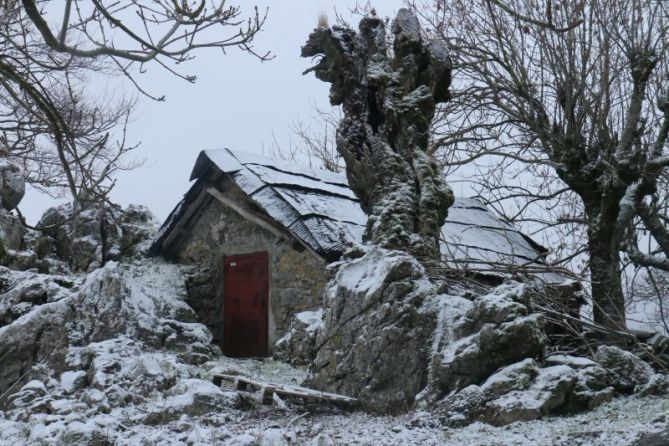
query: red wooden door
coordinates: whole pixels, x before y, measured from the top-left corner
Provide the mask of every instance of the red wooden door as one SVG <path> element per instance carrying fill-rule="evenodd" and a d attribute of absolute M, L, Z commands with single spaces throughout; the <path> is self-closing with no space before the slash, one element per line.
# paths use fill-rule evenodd
<path fill-rule="evenodd" d="M 242 357 L 267 356 L 268 347 L 268 252 L 261 252 L 250 254 L 224 257 L 224 352 L 227 356 Z"/>

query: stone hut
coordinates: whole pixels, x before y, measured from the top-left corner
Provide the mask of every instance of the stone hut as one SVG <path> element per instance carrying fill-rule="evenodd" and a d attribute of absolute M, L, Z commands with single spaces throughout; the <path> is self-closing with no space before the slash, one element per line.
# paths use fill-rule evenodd
<path fill-rule="evenodd" d="M 361 241 L 367 219 L 348 185 L 345 175 L 300 167 L 294 162 L 270 159 L 244 152 L 221 149 L 200 152 L 191 175 L 192 186 L 162 226 L 151 248 L 152 253 L 195 267 L 188 284 L 190 303 L 209 327 L 226 355 L 239 357 L 264 356 L 272 353 L 274 343 L 285 334 L 295 314 L 320 307 L 320 296 L 329 276 L 327 264 L 337 260 L 348 247 Z M 508 224 L 495 217 L 477 199 L 459 198 L 451 208 L 442 232 L 444 240 L 442 251 L 445 266 L 499 282 L 506 277 L 528 271 L 536 278 L 553 283 L 563 282 L 565 278 L 548 270 L 544 261 L 546 250 Z"/>

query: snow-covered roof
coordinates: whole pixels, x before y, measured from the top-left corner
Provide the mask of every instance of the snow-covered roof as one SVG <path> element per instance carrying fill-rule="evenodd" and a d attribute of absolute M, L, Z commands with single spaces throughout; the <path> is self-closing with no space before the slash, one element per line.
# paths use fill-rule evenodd
<path fill-rule="evenodd" d="M 240 189 L 272 219 L 313 250 L 327 260 L 337 259 L 349 244 L 361 242 L 367 218 L 350 188 L 345 175 L 303 167 L 292 161 L 272 159 L 240 151 L 222 149 L 201 151 L 191 175 L 191 180 L 199 180 L 215 171 L 224 172 L 238 185 Z M 509 224 L 496 217 L 479 200 L 472 198 L 456 198 L 443 227 L 441 248 L 444 260 L 450 267 L 500 275 L 517 267 L 552 283 L 565 282 L 565 276 L 547 271 L 543 258 L 546 250 Z M 169 233 L 185 203 L 194 196 L 190 191 L 164 224 L 156 243 Z"/>
<path fill-rule="evenodd" d="M 200 152 L 191 176 L 191 180 L 201 178 L 212 164 L 230 176 L 249 198 L 260 207 L 272 218 L 320 255 L 329 260 L 339 257 L 351 241 L 361 241 L 367 218 L 361 209 L 355 196 L 349 187 L 345 176 L 322 170 L 312 170 L 298 165 L 294 162 L 275 160 L 244 152 L 221 149 Z"/>

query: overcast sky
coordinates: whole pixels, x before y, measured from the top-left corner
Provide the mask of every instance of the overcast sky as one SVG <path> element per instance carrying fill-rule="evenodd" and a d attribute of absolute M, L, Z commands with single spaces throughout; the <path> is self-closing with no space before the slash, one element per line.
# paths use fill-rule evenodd
<path fill-rule="evenodd" d="M 300 73 L 310 66 L 310 60 L 299 58 L 300 48 L 316 25 L 319 12 L 323 11 L 334 18 L 334 7 L 344 14 L 355 4 L 354 0 L 325 1 L 321 0 L 268 0 L 256 2 L 238 0 L 229 2 L 240 4 L 245 11 L 251 13 L 254 2 L 261 8 L 269 7 L 269 15 L 264 30 L 254 44 L 259 52 L 270 50 L 276 57 L 271 61 L 262 63 L 248 54 L 234 50 L 223 56 L 214 51 L 198 53 L 198 58 L 184 67 L 185 72 L 198 74 L 198 81 L 193 85 L 177 79 L 154 66 L 139 77 L 151 92 L 166 95 L 167 102 L 157 103 L 142 97 L 134 119 L 129 128 L 129 142 L 142 142 L 136 156 L 146 159 L 146 166 L 119 175 L 117 185 L 112 195 L 113 200 L 125 206 L 130 203 L 147 205 L 162 222 L 188 188 L 190 171 L 200 150 L 227 147 L 261 154 L 263 146 L 271 146 L 274 136 L 283 145 L 288 145 L 291 134 L 289 125 L 297 120 L 309 120 L 313 103 L 325 108 L 328 104 L 328 85 L 316 79 L 312 74 L 304 76 Z M 46 209 L 55 203 L 53 199 L 29 190 L 20 207 L 30 223 L 35 223 Z M 382 0 L 375 3 L 379 16 L 392 16 L 401 6 L 402 0 Z M 130 93 L 134 94 L 131 85 L 124 84 Z"/>

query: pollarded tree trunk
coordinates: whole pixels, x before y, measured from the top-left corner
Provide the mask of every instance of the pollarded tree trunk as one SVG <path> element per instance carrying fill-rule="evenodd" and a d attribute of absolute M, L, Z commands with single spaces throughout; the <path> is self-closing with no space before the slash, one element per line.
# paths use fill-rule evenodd
<path fill-rule="evenodd" d="M 616 237 L 614 226 L 619 210 L 616 202 L 612 202 L 609 210 L 617 214 L 613 217 L 599 207 L 594 209 L 586 205 L 586 212 L 588 216 L 588 251 L 590 259 L 591 288 L 593 307 L 593 317 L 596 322 L 614 331 L 626 330 L 625 309 L 625 301 L 622 287 L 619 252 L 620 241 Z M 611 334 L 610 339 L 614 339 L 617 337 Z"/>
<path fill-rule="evenodd" d="M 318 28 L 312 33 L 302 51 L 302 57 L 320 57 L 319 63 L 304 73 L 313 71 L 318 78 L 331 84 L 330 100 L 333 105 L 343 105 L 344 116 L 337 131 L 337 149 L 345 161 L 349 184 L 369 217 L 364 239 L 385 248 L 407 250 L 422 260 L 439 259 L 439 234 L 454 196 L 433 156 L 428 151 L 429 128 L 437 104 L 448 100 L 451 75 L 451 65 L 447 50 L 441 42 L 424 40 L 418 20 L 408 9 L 401 9 L 393 23 L 394 42 L 392 54 L 387 49 L 385 22 L 376 17 L 367 17 L 361 20 L 358 33 L 346 27 Z"/>

